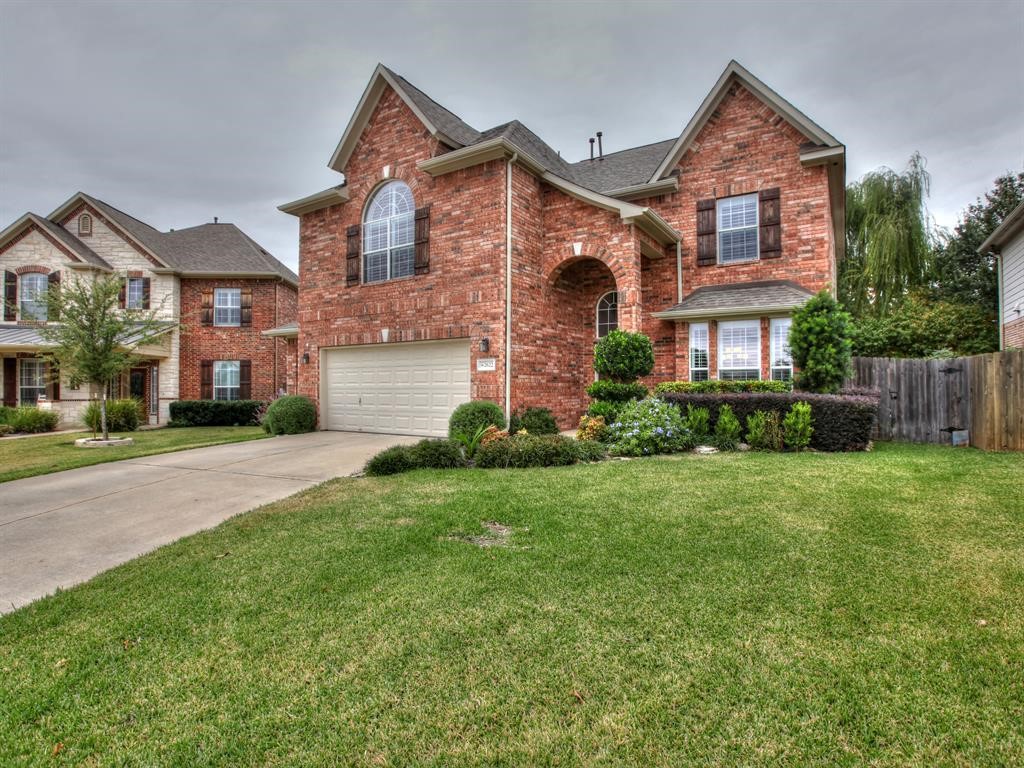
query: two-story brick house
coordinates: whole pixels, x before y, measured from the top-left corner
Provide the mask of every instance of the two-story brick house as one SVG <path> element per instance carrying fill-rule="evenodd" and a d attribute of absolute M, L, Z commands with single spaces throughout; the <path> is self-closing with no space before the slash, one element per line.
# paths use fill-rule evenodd
<path fill-rule="evenodd" d="M 518 120 L 479 132 L 384 66 L 377 67 L 328 165 L 345 176 L 340 185 L 280 207 L 301 219 L 298 343 L 298 391 L 319 401 L 322 428 L 441 435 L 452 408 L 469 399 L 491 399 L 509 410 L 538 404 L 552 409 L 563 427 L 573 426 L 586 407 L 594 340 L 614 328 L 645 332 L 654 342 L 657 364 L 650 380 L 788 377 L 792 369 L 785 343 L 790 315 L 808 296 L 834 284 L 837 252 L 843 245 L 845 150 L 842 144 L 742 67 L 732 61 L 678 137 L 569 164 Z"/>
<path fill-rule="evenodd" d="M 170 402 L 180 399 L 269 399 L 286 386 L 295 362 L 287 341 L 264 333 L 296 319 L 297 276 L 232 224 L 214 223 L 168 232 L 160 231 L 98 199 L 78 192 L 47 217 L 27 213 L 0 233 L 0 274 L 3 278 L 3 314 L 0 323 L 0 387 L 5 405 L 33 404 L 44 400 L 60 412 L 63 425 L 76 424 L 85 406 L 100 393 L 54 373 L 40 354 L 46 347 L 37 327 L 48 320 L 44 294 L 71 280 L 118 274 L 122 280 L 121 307 L 151 310 L 166 323 L 166 331 L 137 353 L 145 358 L 109 388 L 111 396 L 134 396 L 144 403 L 152 425 L 167 421 Z"/>

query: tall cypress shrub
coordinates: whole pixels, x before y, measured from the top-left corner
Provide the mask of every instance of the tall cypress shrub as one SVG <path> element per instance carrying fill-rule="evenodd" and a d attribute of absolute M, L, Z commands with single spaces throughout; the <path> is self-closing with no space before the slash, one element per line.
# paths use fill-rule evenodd
<path fill-rule="evenodd" d="M 821 291 L 807 302 L 794 314 L 789 336 L 789 344 L 794 365 L 799 370 L 795 378 L 796 387 L 801 390 L 822 393 L 835 393 L 839 391 L 844 381 L 851 373 L 851 319 L 849 314 L 842 310 L 837 301 L 825 291 Z"/>

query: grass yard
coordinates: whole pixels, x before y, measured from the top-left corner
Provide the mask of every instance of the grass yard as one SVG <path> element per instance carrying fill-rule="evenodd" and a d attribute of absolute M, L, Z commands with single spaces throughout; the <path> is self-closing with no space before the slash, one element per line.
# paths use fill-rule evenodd
<path fill-rule="evenodd" d="M 0 764 L 54 765 L 680 766 L 685 765 L 1021 765 L 1024 754 L 1024 457 L 920 446 L 884 445 L 866 454 L 730 454 L 670 457 L 555 469 L 507 471 L 423 471 L 393 478 L 337 480 L 187 539 L 0 619 Z M 492 520 L 512 528 L 506 540 L 481 525 Z M 487 536 L 508 546 L 480 547 L 469 536 Z"/>
<path fill-rule="evenodd" d="M 0 440 L 0 483 L 12 480 L 113 461 L 226 443 L 231 443 L 267 437 L 260 427 L 190 427 L 147 430 L 130 433 L 135 445 L 115 448 L 78 448 L 73 444 L 76 439 L 91 436 L 87 433 L 73 433 Z"/>

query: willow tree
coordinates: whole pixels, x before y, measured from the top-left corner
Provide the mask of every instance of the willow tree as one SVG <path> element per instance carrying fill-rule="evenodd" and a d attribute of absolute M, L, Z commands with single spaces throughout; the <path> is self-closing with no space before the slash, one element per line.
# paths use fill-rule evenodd
<path fill-rule="evenodd" d="M 915 151 L 903 173 L 883 167 L 869 173 L 848 187 L 846 197 L 847 255 L 840 267 L 839 292 L 844 304 L 857 314 L 880 313 L 902 300 L 909 290 L 926 284 L 931 266 L 931 238 L 927 218 L 926 200 L 929 193 L 930 177 L 925 168 L 926 160 Z"/>

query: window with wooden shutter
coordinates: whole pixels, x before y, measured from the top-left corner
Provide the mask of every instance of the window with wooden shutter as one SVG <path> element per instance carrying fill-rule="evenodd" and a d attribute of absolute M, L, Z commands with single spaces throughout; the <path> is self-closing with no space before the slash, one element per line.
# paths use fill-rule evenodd
<path fill-rule="evenodd" d="M 772 188 L 761 191 L 759 197 L 759 217 L 760 229 L 759 246 L 761 259 L 777 258 L 782 256 L 781 233 L 780 188 Z"/>
<path fill-rule="evenodd" d="M 61 397 L 60 380 L 60 375 L 59 368 L 54 364 L 51 363 L 46 365 L 47 369 L 48 384 L 47 391 L 47 398 L 52 401 L 59 401 Z"/>
<path fill-rule="evenodd" d="M 430 221 L 430 205 L 415 210 L 415 275 L 429 273 L 429 243 Z"/>
<path fill-rule="evenodd" d="M 150 309 L 151 301 L 151 279 L 147 277 L 142 279 L 142 308 L 147 310 Z"/>
<path fill-rule="evenodd" d="M 9 407 L 17 407 L 17 360 L 13 357 L 5 357 L 3 360 L 3 405 Z"/>
<path fill-rule="evenodd" d="M 214 319 L 214 291 L 211 287 L 210 289 L 203 289 L 201 295 L 201 325 L 206 326 L 212 326 Z"/>
<path fill-rule="evenodd" d="M 206 400 L 213 399 L 213 361 L 205 360 L 200 362 L 200 398 Z"/>
<path fill-rule="evenodd" d="M 347 249 L 345 253 L 345 285 L 354 285 L 359 282 L 359 224 L 354 224 L 345 231 L 345 236 L 347 240 Z"/>
<path fill-rule="evenodd" d="M 716 210 L 716 202 L 713 198 L 697 201 L 697 266 L 710 266 L 717 263 Z"/>
<path fill-rule="evenodd" d="M 127 305 L 127 278 L 122 278 L 119 292 L 118 305 L 120 309 L 125 309 Z"/>
<path fill-rule="evenodd" d="M 239 385 L 238 399 L 245 400 L 251 399 L 251 360 L 239 360 Z"/>
<path fill-rule="evenodd" d="M 58 270 L 48 275 L 48 295 L 53 298 L 55 303 L 59 300 L 61 281 L 61 274 Z M 54 306 L 54 313 L 49 319 L 55 321 L 59 319 L 59 306 Z"/>
<path fill-rule="evenodd" d="M 240 289 L 240 327 L 251 327 L 252 323 L 253 291 L 251 287 Z"/>
<path fill-rule="evenodd" d="M 4 282 L 4 308 L 3 315 L 5 321 L 15 321 L 17 316 L 17 275 L 13 272 L 9 271 L 5 271 Z"/>

